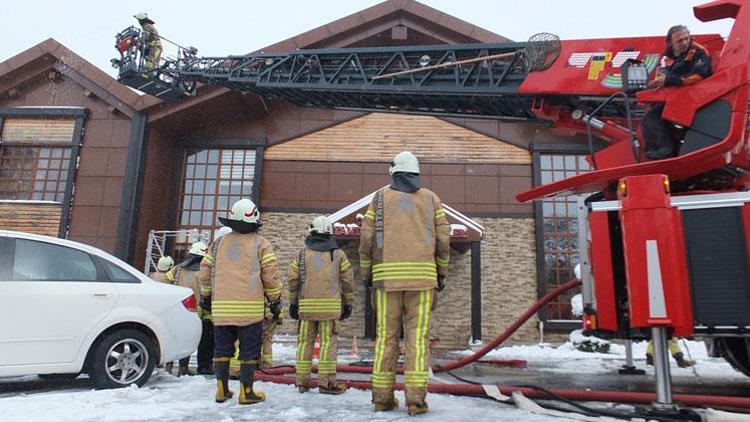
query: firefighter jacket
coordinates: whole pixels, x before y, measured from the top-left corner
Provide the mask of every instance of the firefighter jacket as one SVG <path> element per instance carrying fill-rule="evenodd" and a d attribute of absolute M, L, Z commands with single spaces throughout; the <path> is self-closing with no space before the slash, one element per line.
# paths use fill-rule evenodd
<path fill-rule="evenodd" d="M 160 43 L 160 38 L 158 32 L 153 24 L 149 23 L 141 23 L 143 40 L 149 43 Z"/>
<path fill-rule="evenodd" d="M 206 255 L 201 262 L 200 293 L 202 297 L 211 297 L 213 321 L 215 326 L 224 326 L 228 325 L 245 326 L 256 323 L 264 319 L 264 299 L 267 298 L 270 303 L 279 302 L 281 290 L 276 257 L 269 241 L 254 232 L 245 234 L 233 232 L 223 236 L 211 245 Z"/>
<path fill-rule="evenodd" d="M 450 255 L 450 227 L 440 200 L 437 195 L 429 190 L 421 188 L 408 192 L 390 187 L 386 187 L 376 192 L 364 217 L 360 239 L 360 266 L 364 277 L 372 280 L 374 288 L 381 288 L 387 291 L 402 291 L 432 289 L 436 287 L 437 275 L 446 276 Z"/>
<path fill-rule="evenodd" d="M 340 249 L 336 248 L 328 249 L 317 248 L 308 241 L 312 236 L 308 236 L 306 242 L 307 246 L 301 250 L 290 266 L 288 272 L 288 278 L 289 300 L 290 304 L 298 304 L 300 319 L 320 321 L 338 319 L 341 315 L 343 305 L 351 305 L 353 299 L 352 284 L 353 271 L 345 253 Z"/>
<path fill-rule="evenodd" d="M 197 304 L 197 315 L 202 319 L 207 320 L 211 319 L 211 313 L 202 309 L 199 304 L 200 302 L 200 286 L 199 275 L 201 255 L 191 255 L 190 258 L 174 267 L 165 273 L 166 282 L 184 287 L 187 287 L 193 290 Z"/>
<path fill-rule="evenodd" d="M 167 272 L 156 271 L 150 273 L 149 276 L 153 280 L 165 283 L 171 284 L 171 283 L 167 277 Z"/>
<path fill-rule="evenodd" d="M 664 62 L 665 66 L 660 71 L 665 74 L 665 86 L 675 86 L 690 85 L 712 75 L 711 59 L 707 50 L 701 45 L 693 41 L 687 51 L 680 55 L 675 57 L 671 48 L 666 52 Z"/>

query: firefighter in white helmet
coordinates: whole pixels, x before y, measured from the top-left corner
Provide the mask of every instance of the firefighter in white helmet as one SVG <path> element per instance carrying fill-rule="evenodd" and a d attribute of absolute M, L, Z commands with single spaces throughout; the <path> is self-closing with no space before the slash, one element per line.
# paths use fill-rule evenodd
<path fill-rule="evenodd" d="M 170 256 L 163 256 L 159 258 L 157 264 L 156 271 L 150 273 L 149 276 L 153 280 L 167 283 L 171 283 L 170 282 L 167 277 L 167 273 L 171 270 L 174 265 L 174 259 Z"/>
<path fill-rule="evenodd" d="M 143 12 L 139 12 L 132 16 L 137 19 L 142 29 L 142 37 L 145 48 L 143 55 L 145 68 L 152 69 L 158 66 L 163 49 L 160 36 L 154 25 L 155 22 L 149 18 L 147 13 Z"/>
<path fill-rule="evenodd" d="M 217 380 L 216 402 L 223 402 L 234 396 L 228 387 L 230 361 L 235 351 L 235 341 L 239 340 L 240 378 L 239 404 L 251 404 L 265 401 L 265 394 L 253 389 L 254 373 L 259 363 L 261 349 L 265 299 L 269 301 L 272 314 L 277 320 L 281 309 L 280 299 L 281 289 L 276 258 L 271 243 L 255 232 L 260 228 L 260 214 L 255 204 L 250 199 L 241 199 L 234 204 L 227 218 L 218 218 L 223 225 L 230 227 L 233 231 L 215 241 L 201 263 L 201 302 L 210 304 L 213 313 L 215 348 L 214 368 Z"/>
<path fill-rule="evenodd" d="M 405 392 L 409 415 L 413 415 L 427 412 L 426 391 L 430 366 L 427 339 L 434 289 L 443 290 L 450 254 L 450 240 L 449 225 L 441 201 L 435 193 L 420 187 L 418 159 L 411 152 L 400 152 L 390 164 L 391 185 L 376 192 L 364 217 L 359 247 L 361 271 L 366 285 L 375 287 L 376 329 L 375 355 L 372 375 L 373 399 L 376 411 L 388 411 L 399 406 L 393 392 L 398 354 L 398 341 L 401 322 L 405 331 Z"/>
<path fill-rule="evenodd" d="M 352 269 L 345 253 L 339 248 L 333 236 L 332 225 L 326 216 L 318 216 L 311 223 L 308 235 L 304 241 L 305 246 L 299 252 L 288 269 L 289 311 L 291 318 L 299 320 L 296 360 L 296 382 L 299 392 L 303 393 L 309 390 L 313 346 L 316 336 L 320 335 L 320 355 L 318 367 L 318 385 L 320 394 L 341 394 L 347 390 L 346 384 L 336 382 L 338 320 L 344 320 L 350 317 L 352 312 Z"/>
<path fill-rule="evenodd" d="M 199 277 L 200 263 L 207 250 L 207 245 L 203 242 L 199 241 L 192 244 L 188 254 L 187 259 L 173 267 L 166 274 L 166 278 L 169 283 L 189 288 L 193 290 L 197 300 L 199 300 Z M 178 376 L 185 375 L 194 375 L 197 373 L 189 368 L 189 357 L 180 359 L 179 364 Z M 201 320 L 205 320 L 204 311 L 199 307 L 197 312 Z M 166 367 L 167 371 L 171 373 L 172 365 L 167 363 Z M 200 366 L 201 359 L 200 346 L 198 360 Z"/>

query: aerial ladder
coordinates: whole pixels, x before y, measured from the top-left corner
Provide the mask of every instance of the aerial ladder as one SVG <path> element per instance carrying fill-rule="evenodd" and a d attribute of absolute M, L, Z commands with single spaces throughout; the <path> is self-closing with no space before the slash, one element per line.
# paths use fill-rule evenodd
<path fill-rule="evenodd" d="M 727 40 L 716 34 L 693 36 L 711 52 L 714 74 L 690 87 L 646 89 L 662 58 L 663 36 L 562 41 L 550 34 L 537 34 L 524 43 L 480 44 L 306 50 L 219 57 L 200 57 L 182 53 L 155 69 L 144 69 L 139 58 L 139 30 L 131 27 L 117 35 L 116 47 L 122 57 L 113 61 L 123 83 L 169 101 L 196 95 L 206 86 L 216 86 L 283 99 L 300 106 L 384 112 L 492 118 L 510 122 L 545 122 L 561 132 L 587 135 L 591 171 L 520 192 L 516 198 L 523 202 L 556 195 L 585 194 L 580 206 L 579 219 L 585 329 L 600 336 L 630 339 L 653 338 L 656 344 L 657 404 L 672 405 L 666 340 L 671 336 L 702 336 L 712 339 L 719 353 L 735 367 L 750 377 L 750 179 L 748 107 L 750 68 L 750 4 L 741 0 L 720 0 L 694 7 L 694 15 L 703 22 L 734 17 L 734 25 Z M 681 145 L 675 157 L 654 161 L 646 160 L 638 125 L 646 106 L 664 102 L 663 118 L 685 129 Z M 607 142 L 602 148 L 593 138 Z"/>

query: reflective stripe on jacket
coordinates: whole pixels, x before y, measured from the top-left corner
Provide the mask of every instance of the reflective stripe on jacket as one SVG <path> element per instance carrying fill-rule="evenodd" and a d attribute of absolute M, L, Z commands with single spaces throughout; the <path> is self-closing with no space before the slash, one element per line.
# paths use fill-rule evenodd
<path fill-rule="evenodd" d="M 203 297 L 211 296 L 214 325 L 230 325 L 245 326 L 261 321 L 264 317 L 264 301 L 275 302 L 280 300 L 281 289 L 276 258 L 270 242 L 256 233 L 244 234 L 233 232 L 223 236 L 211 245 L 208 252 L 201 262 L 200 293 Z"/>
<path fill-rule="evenodd" d="M 450 257 L 450 227 L 440 200 L 437 195 L 427 189 L 421 188 L 414 192 L 404 192 L 386 187 L 374 196 L 364 217 L 361 233 L 359 250 L 361 271 L 365 274 L 371 274 L 374 287 L 392 291 L 420 290 L 435 288 L 438 275 L 446 275 Z M 382 195 L 382 239 L 377 234 L 376 221 L 379 195 Z"/>
<path fill-rule="evenodd" d="M 353 271 L 345 253 L 340 249 L 320 251 L 305 247 L 304 252 L 305 280 L 301 280 L 299 257 L 294 259 L 288 271 L 289 304 L 298 304 L 300 319 L 311 320 L 326 320 L 337 319 L 341 316 L 342 304 L 351 304 L 353 298 L 352 287 L 352 275 Z"/>

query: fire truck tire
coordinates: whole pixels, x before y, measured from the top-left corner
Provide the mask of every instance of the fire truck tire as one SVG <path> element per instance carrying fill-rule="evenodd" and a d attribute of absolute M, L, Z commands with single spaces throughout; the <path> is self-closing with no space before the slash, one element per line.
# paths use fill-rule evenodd
<path fill-rule="evenodd" d="M 722 356 L 737 370 L 750 377 L 750 339 L 739 337 L 721 337 L 715 339 L 719 346 L 719 350 Z"/>

